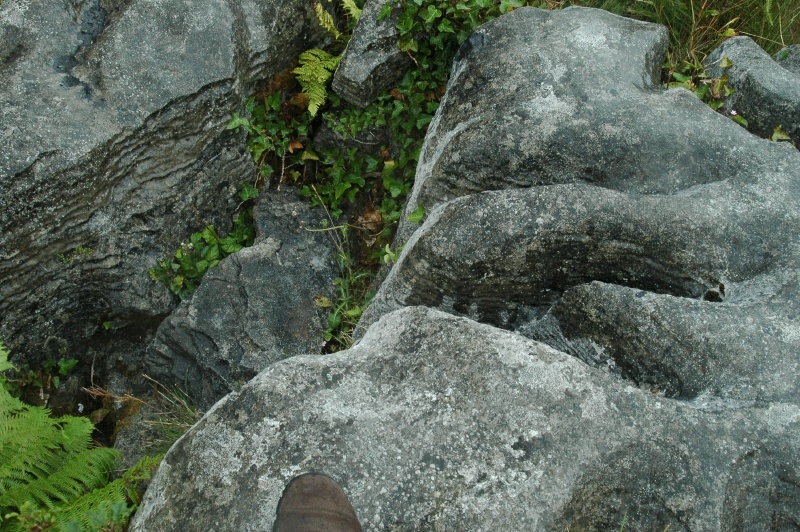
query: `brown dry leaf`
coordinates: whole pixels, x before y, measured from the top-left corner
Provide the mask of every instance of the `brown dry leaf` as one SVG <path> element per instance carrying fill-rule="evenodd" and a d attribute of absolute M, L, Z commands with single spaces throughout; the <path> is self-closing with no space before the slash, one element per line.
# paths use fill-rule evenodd
<path fill-rule="evenodd" d="M 300 108 L 304 110 L 308 108 L 309 102 L 309 98 L 307 94 L 301 93 L 297 93 L 288 100 L 289 104 Z"/>
<path fill-rule="evenodd" d="M 288 148 L 289 152 L 293 154 L 296 149 L 302 149 L 304 146 L 300 141 L 296 140 L 292 140 L 289 145 Z"/>
<path fill-rule="evenodd" d="M 381 214 L 377 209 L 363 211 L 362 215 L 357 218 L 357 225 L 371 232 L 376 232 L 380 230 L 383 222 Z"/>
<path fill-rule="evenodd" d="M 401 100 L 404 98 L 399 90 L 400 89 L 395 88 L 390 91 L 390 94 L 397 100 Z"/>

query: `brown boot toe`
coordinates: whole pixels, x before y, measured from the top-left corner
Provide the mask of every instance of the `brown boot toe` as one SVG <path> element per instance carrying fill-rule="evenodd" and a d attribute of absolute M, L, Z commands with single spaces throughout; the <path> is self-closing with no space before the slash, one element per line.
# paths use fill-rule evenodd
<path fill-rule="evenodd" d="M 278 504 L 276 521 L 273 527 L 273 532 L 361 532 L 362 528 L 353 508 L 341 487 L 331 478 L 323 474 L 309 473 L 294 478 L 287 486 Z"/>

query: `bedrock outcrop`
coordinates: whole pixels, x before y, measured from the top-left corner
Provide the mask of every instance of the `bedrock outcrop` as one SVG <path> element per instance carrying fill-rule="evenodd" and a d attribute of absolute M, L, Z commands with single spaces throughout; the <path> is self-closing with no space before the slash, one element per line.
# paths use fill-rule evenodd
<path fill-rule="evenodd" d="M 236 189 L 255 172 L 243 141 L 225 130 L 226 123 L 256 82 L 288 68 L 293 57 L 321 40 L 312 6 L 303 0 L 257 2 L 250 0 L 167 0 L 97 0 L 81 1 L 19 0 L 0 4 L 0 141 L 0 329 L 0 335 L 20 358 L 48 355 L 80 357 L 107 320 L 120 343 L 153 330 L 175 305 L 172 295 L 146 275 L 159 258 L 170 255 L 191 232 L 211 222 L 224 229 L 237 202 Z"/>
<path fill-rule="evenodd" d="M 660 47 L 661 33 L 645 24 L 575 9 L 552 13 L 521 9 L 480 28 L 461 51 L 448 92 L 426 140 L 413 200 L 431 209 L 426 222 L 414 232 L 362 320 L 365 327 L 381 314 L 407 305 L 427 305 L 544 339 L 560 337 L 551 330 L 558 327 L 564 338 L 593 343 L 629 378 L 675 397 L 694 397 L 707 393 L 729 399 L 799 402 L 793 376 L 800 367 L 800 341 L 793 322 L 798 303 L 794 287 L 800 251 L 798 247 L 800 154 L 791 144 L 761 140 L 682 89 L 665 91 L 650 85 L 652 56 Z M 518 59 L 493 61 L 488 80 L 528 76 L 533 83 L 503 100 L 491 83 L 477 81 L 486 71 L 487 57 L 505 57 L 503 50 L 518 47 Z M 527 107 L 533 120 L 512 137 L 506 116 L 520 116 Z M 587 62 L 600 72 L 617 71 L 621 80 L 600 83 L 594 75 L 584 77 Z M 492 163 L 472 163 L 493 144 L 500 144 Z M 596 45 L 586 48 L 580 28 L 593 28 Z M 572 83 L 547 85 L 555 72 Z M 625 49 L 627 67 L 616 57 Z M 611 46 L 624 35 L 625 44 Z M 605 62 L 604 46 L 611 49 Z"/>
<path fill-rule="evenodd" d="M 624 520 L 626 530 L 730 530 L 761 522 L 788 526 L 799 521 L 797 480 L 799 408 L 787 405 L 737 409 L 689 404 L 658 397 L 549 347 L 516 334 L 419 306 L 389 313 L 374 325 L 355 348 L 330 356 L 299 356 L 272 365 L 239 391 L 226 397 L 172 448 L 162 464 L 136 516 L 132 530 L 267 530 L 274 519 L 276 505 L 286 483 L 295 475 L 310 470 L 325 471 L 342 484 L 366 530 L 602 530 L 617 529 Z"/>
<path fill-rule="evenodd" d="M 428 133 L 409 210 L 423 204 L 428 214 L 422 225 L 405 224 L 405 248 L 361 320 L 365 335 L 352 349 L 330 356 L 295 356 L 270 365 L 241 390 L 223 399 L 168 452 L 136 516 L 133 530 L 269 529 L 281 491 L 293 476 L 310 470 L 325 471 L 342 484 L 367 530 L 617 530 L 782 530 L 800 527 L 800 431 L 798 294 L 800 154 L 792 145 L 762 140 L 701 103 L 688 90 L 661 90 L 656 79 L 667 39 L 663 28 L 580 7 L 551 12 L 521 8 L 479 28 L 458 53 L 448 91 Z"/>
<path fill-rule="evenodd" d="M 725 98 L 724 110 L 729 113 L 736 112 L 747 119 L 749 130 L 765 138 L 770 138 L 779 125 L 795 144 L 800 144 L 800 68 L 798 68 L 798 47 L 794 46 L 781 51 L 776 56 L 780 61 L 775 60 L 748 37 L 742 36 L 726 40 L 703 61 L 709 76 L 717 77 L 726 76 L 730 87 L 735 90 Z"/>
<path fill-rule="evenodd" d="M 145 358 L 148 375 L 164 382 L 178 382 L 199 407 L 206 409 L 274 362 L 295 355 L 320 352 L 323 333 L 327 325 L 325 312 L 314 303 L 321 296 L 335 301 L 334 280 L 339 272 L 335 259 L 336 250 L 326 231 L 319 231 L 325 216 L 321 209 L 310 210 L 307 201 L 298 198 L 294 189 L 290 189 L 266 191 L 254 211 L 258 232 L 255 244 L 224 259 L 219 266 L 208 273 L 192 299 L 183 302 L 160 326 Z"/>

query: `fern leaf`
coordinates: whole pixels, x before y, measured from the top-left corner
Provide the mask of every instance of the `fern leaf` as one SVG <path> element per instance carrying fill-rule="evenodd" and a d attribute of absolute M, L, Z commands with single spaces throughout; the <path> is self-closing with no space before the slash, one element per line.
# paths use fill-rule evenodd
<path fill-rule="evenodd" d="M 340 0 L 341 5 L 347 13 L 353 23 L 354 23 L 360 18 L 362 10 L 356 5 L 355 0 Z"/>
<path fill-rule="evenodd" d="M 320 25 L 333 35 L 334 38 L 338 40 L 341 36 L 341 34 L 337 29 L 333 17 L 324 9 L 320 3 L 315 3 L 314 8 Z"/>
<path fill-rule="evenodd" d="M 96 489 L 106 485 L 119 452 L 113 449 L 92 447 L 91 434 L 94 426 L 88 419 L 69 416 L 56 419 L 52 418 L 48 409 L 28 405 L 11 396 L 4 386 L 0 386 L 0 515 L 15 513 L 32 516 L 66 507 L 73 501 Z"/>
<path fill-rule="evenodd" d="M 58 508 L 56 515 L 57 523 L 64 527 L 69 523 L 76 522 L 80 524 L 83 530 L 90 530 L 95 529 L 89 519 L 90 514 L 97 511 L 102 507 L 110 503 L 112 504 L 117 502 L 126 503 L 126 498 L 124 492 L 124 484 L 122 480 L 118 479 L 101 488 L 96 489 L 80 497 L 69 504 Z"/>
<path fill-rule="evenodd" d="M 342 55 L 334 56 L 323 50 L 314 48 L 302 53 L 299 58 L 300 66 L 293 71 L 302 88 L 302 92 L 308 96 L 309 100 L 308 110 L 311 117 L 315 116 L 319 109 L 327 100 L 327 85 L 340 61 Z"/>

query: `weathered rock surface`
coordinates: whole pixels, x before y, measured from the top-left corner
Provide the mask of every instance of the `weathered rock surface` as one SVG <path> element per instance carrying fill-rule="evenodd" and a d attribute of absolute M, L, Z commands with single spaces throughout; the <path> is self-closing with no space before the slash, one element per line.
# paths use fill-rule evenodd
<path fill-rule="evenodd" d="M 786 64 L 774 60 L 749 37 L 742 36 L 729 39 L 724 42 L 708 56 L 704 62 L 708 74 L 713 77 L 728 76 L 728 83 L 735 91 L 725 101 L 725 110 L 736 111 L 748 120 L 748 129 L 758 135 L 769 139 L 776 127 L 780 125 L 796 144 L 800 142 L 800 72 L 791 67 L 797 60 L 788 55 Z M 721 63 L 725 56 L 733 63 L 728 67 L 722 67 Z"/>
<path fill-rule="evenodd" d="M 780 66 L 796 74 L 800 75 L 800 44 L 796 44 L 787 47 L 774 54 L 773 58 L 778 62 Z"/>
<path fill-rule="evenodd" d="M 794 529 L 800 527 L 800 329 L 797 325 L 800 204 L 800 154 L 792 145 L 761 140 L 682 90 L 662 91 L 655 82 L 665 45 L 664 29 L 577 7 L 555 13 L 521 8 L 480 28 L 459 52 L 447 94 L 428 133 L 411 206 L 425 205 L 429 216 L 410 238 L 362 320 L 367 334 L 349 351 L 326 357 L 297 356 L 272 364 L 238 392 L 228 395 L 170 450 L 138 512 L 132 530 L 269 529 L 283 487 L 295 475 L 315 469 L 340 480 L 367 530 L 619 530 L 705 530 Z"/>
<path fill-rule="evenodd" d="M 409 213 L 422 204 L 427 211 L 440 202 L 480 191 L 582 181 L 644 192 L 671 192 L 692 183 L 715 180 L 700 169 L 706 158 L 697 153 L 684 118 L 702 105 L 687 93 L 658 91 L 662 58 L 668 45 L 665 28 L 598 11 L 590 16 L 582 9 L 570 8 L 556 12 L 520 8 L 479 28 L 461 47 L 456 57 L 446 93 L 429 128 L 420 158 L 415 185 L 406 208 Z M 674 147 L 664 146 L 662 128 L 685 132 Z M 725 153 L 731 151 L 724 133 L 708 140 Z M 404 241 L 414 229 L 408 222 L 400 228 L 400 241 Z"/>
<path fill-rule="evenodd" d="M 0 163 L 0 334 L 17 355 L 58 355 L 63 347 L 72 356 L 80 356 L 104 321 L 110 321 L 118 339 L 152 329 L 175 305 L 170 293 L 148 279 L 147 271 L 159 258 L 170 255 L 186 235 L 209 222 L 223 228 L 237 201 L 235 190 L 254 170 L 242 140 L 225 131 L 226 122 L 257 79 L 286 69 L 294 55 L 319 41 L 318 24 L 308 1 L 271 2 L 208 0 L 193 2 L 182 0 L 90 0 L 86 2 L 53 2 L 49 0 L 19 0 L 0 4 L 0 137 L 3 147 Z"/>
<path fill-rule="evenodd" d="M 307 230 L 320 228 L 324 214 L 320 209 L 310 210 L 307 201 L 298 200 L 294 189 L 280 191 L 268 191 L 254 214 L 257 220 L 258 236 L 255 245 L 228 257 L 208 273 L 192 299 L 183 302 L 161 325 L 145 359 L 148 374 L 158 380 L 180 383 L 200 408 L 207 408 L 272 363 L 290 356 L 320 352 L 323 334 L 327 324 L 325 313 L 315 306 L 314 298 L 322 296 L 333 299 L 334 280 L 339 272 L 335 262 L 335 249 L 327 234 Z"/>
<path fill-rule="evenodd" d="M 417 306 L 386 315 L 352 350 L 327 357 L 296 357 L 271 366 L 237 393 L 229 395 L 171 449 L 150 487 L 132 526 L 132 530 L 268 530 L 278 501 L 286 482 L 301 471 L 322 470 L 341 482 L 366 530 L 617 530 L 624 519 L 626 530 L 731 530 L 762 522 L 780 529 L 800 525 L 800 491 L 797 486 L 800 451 L 796 437 L 800 416 L 797 406 L 775 405 L 765 409 L 717 410 L 656 397 L 537 342 L 472 321 Z"/>
<path fill-rule="evenodd" d="M 411 59 L 398 48 L 399 31 L 396 27 L 396 17 L 392 16 L 379 20 L 377 19 L 384 5 L 394 0 L 367 0 L 364 5 L 364 9 L 333 78 L 332 87 L 337 94 L 352 104 L 362 107 L 369 105 L 381 92 L 400 79 L 411 64 Z"/>
<path fill-rule="evenodd" d="M 592 183 L 569 161 L 582 160 L 592 148 L 563 139 L 528 145 L 542 158 L 555 157 L 566 162 L 543 167 L 571 184 L 527 183 L 535 186 L 474 194 L 456 178 L 455 161 L 465 162 L 460 171 L 476 189 L 507 187 L 522 173 L 489 174 L 490 155 L 474 174 L 470 172 L 478 143 L 460 128 L 440 130 L 446 116 L 452 124 L 464 124 L 481 114 L 486 84 L 475 84 L 471 93 L 464 82 L 452 86 L 463 98 L 442 104 L 442 116 L 425 145 L 448 138 L 441 156 L 423 173 L 418 196 L 436 205 L 452 193 L 463 197 L 438 205 L 412 237 L 361 321 L 365 327 L 383 313 L 408 305 L 425 305 L 519 331 L 544 341 L 560 338 L 599 346 L 598 366 L 610 362 L 629 379 L 676 397 L 690 398 L 705 394 L 739 400 L 800 402 L 794 375 L 800 367 L 798 336 L 793 322 L 798 304 L 792 285 L 800 255 L 797 238 L 800 155 L 793 147 L 760 139 L 700 103 L 686 91 L 649 92 L 652 107 L 639 109 L 636 122 L 625 127 L 629 139 L 649 138 L 662 155 L 644 146 L 625 155 L 624 166 L 614 154 L 622 151 L 627 142 L 606 140 L 607 168 L 621 165 L 605 179 Z M 483 45 L 476 55 L 503 57 L 503 49 L 529 46 L 530 59 L 507 64 L 508 74 L 524 72 L 537 81 L 543 68 L 565 74 L 578 71 L 575 58 L 582 56 L 567 49 L 560 62 L 540 62 L 535 50 L 554 50 L 549 38 L 528 41 L 530 26 L 514 19 L 540 21 L 546 29 L 559 28 L 559 18 L 570 24 L 578 11 L 542 15 L 536 11 L 519 10 L 479 29 Z M 488 135 L 503 128 L 503 117 L 518 109 L 514 98 L 490 109 L 500 124 L 487 124 Z M 593 132 L 619 126 L 618 112 L 593 113 Z M 587 77 L 584 85 L 572 83 L 571 91 L 611 95 L 610 89 Z M 556 128 L 563 131 L 577 130 L 586 125 L 585 115 L 565 116 Z M 590 362 L 591 352 L 559 341 L 552 344 Z M 624 79 L 639 79 L 648 72 L 630 58 L 632 71 L 618 71 Z M 455 67 L 456 74 L 467 81 L 484 67 Z M 460 64 L 473 64 L 473 45 L 466 46 Z M 620 92 L 619 107 L 627 109 L 633 95 Z M 541 108 L 546 112 L 561 107 L 557 98 Z M 506 151 L 498 150 L 498 167 L 507 164 Z M 680 159 L 688 173 L 683 177 L 673 164 Z M 692 135 L 676 121 L 693 124 Z M 613 109 L 613 96 L 605 96 L 607 108 Z M 649 57 L 650 49 L 641 48 L 640 59 Z M 596 17 L 585 14 L 585 24 Z M 598 19 L 612 22 L 605 13 Z"/>

